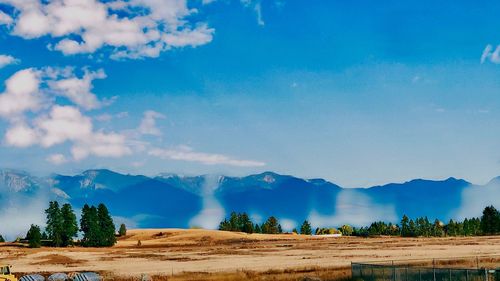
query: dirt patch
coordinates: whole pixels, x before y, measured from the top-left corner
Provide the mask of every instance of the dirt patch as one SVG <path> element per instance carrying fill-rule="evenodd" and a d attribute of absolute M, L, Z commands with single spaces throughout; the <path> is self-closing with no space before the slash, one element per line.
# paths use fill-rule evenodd
<path fill-rule="evenodd" d="M 40 261 L 30 263 L 33 265 L 62 265 L 71 267 L 72 266 L 78 266 L 83 265 L 86 263 L 85 261 L 71 258 L 64 255 L 58 254 L 51 254 L 44 256 L 40 257 Z"/>

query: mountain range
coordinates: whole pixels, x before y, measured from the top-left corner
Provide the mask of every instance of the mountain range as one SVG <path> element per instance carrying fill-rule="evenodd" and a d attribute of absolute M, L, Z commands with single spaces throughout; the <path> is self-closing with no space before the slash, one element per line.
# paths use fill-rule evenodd
<path fill-rule="evenodd" d="M 199 226 L 209 228 L 216 228 L 219 221 L 232 211 L 248 213 L 257 222 L 272 215 L 280 219 L 285 229 L 298 226 L 303 220 L 308 219 L 315 226 L 338 226 L 345 223 L 356 225 L 365 225 L 376 220 L 397 222 L 405 214 L 411 217 L 426 216 L 432 219 L 437 218 L 441 220 L 460 219 L 466 216 L 478 216 L 486 205 L 499 203 L 500 178 L 496 178 L 485 185 L 475 185 L 464 180 L 452 178 L 437 181 L 418 179 L 402 183 L 394 183 L 364 188 L 345 188 L 322 179 L 306 179 L 269 172 L 241 177 L 215 176 L 183 176 L 165 173 L 154 177 L 139 175 L 127 175 L 103 169 L 99 170 L 89 170 L 77 175 L 53 175 L 46 177 L 35 177 L 23 171 L 5 169 L 0 171 L 0 213 L 14 204 L 23 204 L 41 206 L 48 203 L 39 200 L 58 200 L 71 203 L 76 209 L 80 209 L 85 203 L 92 204 L 105 203 L 118 221 L 124 221 L 132 227 L 152 228 L 157 227 L 186 227 Z M 39 212 L 43 214 L 43 207 Z"/>

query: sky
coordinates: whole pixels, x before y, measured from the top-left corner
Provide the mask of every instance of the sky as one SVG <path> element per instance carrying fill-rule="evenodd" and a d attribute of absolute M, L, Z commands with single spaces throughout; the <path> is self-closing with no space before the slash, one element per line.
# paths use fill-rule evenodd
<path fill-rule="evenodd" d="M 26 170 L 41 175 L 53 173 L 74 174 L 87 169 L 106 168 L 125 173 L 153 175 L 168 172 L 190 175 L 205 174 L 241 175 L 269 171 L 309 178 L 323 178 L 347 187 L 361 187 L 420 178 L 441 179 L 453 176 L 481 184 L 500 174 L 500 1 L 390 1 L 214 0 L 52 0 L 0 0 L 0 167 Z"/>

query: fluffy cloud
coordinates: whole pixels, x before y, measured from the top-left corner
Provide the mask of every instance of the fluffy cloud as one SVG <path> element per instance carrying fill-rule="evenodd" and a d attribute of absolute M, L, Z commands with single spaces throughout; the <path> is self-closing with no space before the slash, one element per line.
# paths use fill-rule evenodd
<path fill-rule="evenodd" d="M 26 69 L 17 72 L 6 81 L 5 86 L 5 91 L 0 94 L 0 117 L 12 119 L 18 117 L 26 111 L 34 111 L 40 108 L 43 100 L 39 92 L 40 80 L 40 72 L 32 68 Z"/>
<path fill-rule="evenodd" d="M 8 129 L 5 135 L 5 140 L 8 145 L 18 147 L 28 147 L 33 145 L 37 143 L 38 136 L 36 131 L 26 125 L 21 123 L 22 124 L 17 124 L 13 126 Z"/>
<path fill-rule="evenodd" d="M 158 127 L 157 129 L 156 123 L 156 119 L 162 119 L 166 117 L 163 114 L 150 110 L 145 112 L 142 120 L 138 129 L 139 133 L 145 135 L 149 135 L 160 136 L 161 132 Z"/>
<path fill-rule="evenodd" d="M 161 136 L 161 131 L 156 124 L 158 119 L 165 118 L 163 114 L 151 110 L 145 111 L 142 119 L 138 128 L 121 132 L 105 131 L 94 127 L 93 120 L 99 120 L 110 121 L 113 117 L 122 118 L 128 115 L 124 112 L 113 115 L 99 115 L 93 118 L 82 110 L 92 110 L 104 104 L 91 92 L 93 79 L 102 79 L 106 76 L 102 70 L 94 72 L 84 70 L 83 77 L 78 77 L 73 68 L 49 68 L 37 69 L 29 68 L 17 72 L 5 81 L 5 91 L 0 94 L 0 117 L 7 121 L 8 125 L 4 137 L 4 144 L 14 147 L 23 148 L 33 146 L 48 148 L 64 144 L 69 144 L 71 159 L 59 153 L 48 156 L 46 160 L 52 164 L 59 165 L 71 160 L 78 161 L 91 156 L 102 157 L 118 157 L 147 151 L 150 156 L 173 160 L 196 162 L 208 165 L 225 165 L 241 167 L 256 167 L 265 166 L 263 162 L 236 159 L 220 154 L 197 152 L 186 146 L 181 146 L 170 149 L 160 149 L 141 139 L 145 135 Z"/>
<path fill-rule="evenodd" d="M 82 78 L 77 78 L 72 68 L 59 69 L 47 68 L 38 70 L 30 68 L 18 71 L 5 82 L 5 90 L 0 96 L 0 117 L 8 121 L 10 125 L 6 131 L 4 139 L 6 145 L 22 148 L 37 145 L 46 148 L 65 143 L 71 143 L 71 152 L 74 160 L 81 160 L 91 155 L 103 157 L 118 157 L 129 154 L 131 150 L 127 144 L 126 137 L 118 133 L 95 130 L 91 118 L 83 114 L 80 109 L 94 109 L 102 104 L 95 95 L 91 93 L 93 79 L 104 78 L 105 74 L 101 71 L 94 72 L 86 71 Z M 58 155 L 53 155 L 46 159 L 51 163 L 60 164 L 67 160 Z M 58 105 L 55 96 L 65 97 L 72 105 Z"/>
<path fill-rule="evenodd" d="M 92 53 L 104 47 L 111 47 L 111 57 L 116 59 L 123 58 L 157 57 L 163 51 L 176 47 L 190 46 L 194 47 L 205 44 L 211 41 L 214 30 L 202 22 L 190 22 L 186 19 L 198 10 L 188 8 L 187 0 L 118 0 L 114 1 L 80 0 L 56 0 L 52 1 L 30 0 L 0 0 L 0 2 L 11 6 L 16 10 L 10 15 L 5 15 L 5 21 L 10 23 L 12 33 L 27 39 L 45 36 L 50 36 L 59 40 L 52 48 L 60 51 L 67 55 L 83 53 Z"/>
<path fill-rule="evenodd" d="M 67 161 L 66 157 L 62 154 L 51 154 L 53 155 L 49 155 L 46 160 L 51 163 L 55 165 L 60 165 L 66 163 Z"/>
<path fill-rule="evenodd" d="M 131 148 L 127 144 L 125 136 L 117 133 L 108 133 L 98 132 L 90 135 L 86 138 L 80 140 L 75 144 L 71 150 L 71 152 L 75 160 L 80 160 L 92 155 L 100 157 L 112 157 L 116 158 L 131 154 L 132 152 Z"/>
<path fill-rule="evenodd" d="M 19 63 L 19 60 L 9 55 L 0 55 L 0 69 L 8 65 L 15 64 Z M 1 18 L 2 16 L 0 12 L 0 14 L 0 24 L 1 22 Z"/>
<path fill-rule="evenodd" d="M 92 134 L 92 123 L 90 118 L 82 115 L 82 114 L 77 108 L 70 106 L 63 106 L 55 105 L 47 116 L 43 116 L 34 121 L 35 125 L 41 136 L 40 140 L 40 144 L 45 147 L 49 147 L 69 141 L 77 141 L 89 136 Z"/>
<path fill-rule="evenodd" d="M 48 115 L 37 118 L 33 123 L 33 128 L 23 127 L 14 127 L 8 130 L 6 137 L 7 143 L 13 146 L 24 147 L 37 143 L 43 147 L 49 147 L 67 142 L 72 142 L 71 152 L 74 160 L 81 160 L 91 155 L 102 157 L 118 157 L 130 154 L 132 150 L 127 146 L 125 136 L 115 133 L 106 133 L 93 130 L 93 125 L 90 118 L 82 114 L 76 107 L 70 106 L 66 106 L 54 105 Z M 27 136 L 30 136 L 30 141 L 23 141 Z M 55 160 L 53 158 L 48 160 Z"/>
<path fill-rule="evenodd" d="M 52 90 L 59 95 L 67 98 L 76 104 L 87 110 L 95 109 L 101 106 L 101 102 L 97 99 L 96 95 L 91 92 L 92 88 L 92 84 L 93 80 L 98 79 L 102 79 L 106 78 L 106 73 L 102 70 L 94 72 L 89 71 L 85 70 L 85 72 L 82 78 L 79 78 L 73 75 L 69 77 L 62 79 L 49 82 L 49 85 Z"/>
<path fill-rule="evenodd" d="M 180 146 L 173 149 L 167 149 L 155 148 L 151 149 L 148 153 L 149 155 L 154 156 L 165 159 L 178 160 L 193 162 L 196 162 L 208 165 L 225 165 L 243 167 L 258 167 L 265 166 L 265 163 L 257 161 L 247 160 L 242 160 L 234 159 L 224 155 L 218 154 L 213 154 L 193 151 L 193 149 L 187 146 Z"/>

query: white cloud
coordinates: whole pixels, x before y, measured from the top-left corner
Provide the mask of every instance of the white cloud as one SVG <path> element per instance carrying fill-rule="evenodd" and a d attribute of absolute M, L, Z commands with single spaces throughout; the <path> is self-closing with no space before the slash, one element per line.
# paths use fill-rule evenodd
<path fill-rule="evenodd" d="M 81 112 L 79 107 L 90 110 L 106 103 L 99 101 L 91 91 L 92 87 L 92 80 L 105 77 L 103 71 L 92 72 L 86 71 L 82 78 L 77 78 L 72 68 L 65 68 L 61 69 L 47 68 L 40 70 L 30 68 L 19 71 L 7 79 L 5 90 L 0 96 L 0 117 L 11 123 L 5 132 L 4 141 L 6 145 L 23 148 L 36 145 L 46 148 L 69 142 L 71 146 L 71 152 L 74 160 L 81 160 L 91 155 L 102 157 L 118 157 L 130 154 L 131 150 L 124 135 L 112 132 L 96 131 L 93 126 L 92 119 Z M 55 96 L 63 96 L 75 105 L 59 105 Z M 53 155 L 46 159 L 53 164 L 63 163 L 67 160 Z M 121 113 L 116 116 L 125 115 Z"/>
<path fill-rule="evenodd" d="M 37 143 L 38 137 L 36 131 L 24 124 L 17 124 L 7 129 L 5 137 L 6 144 L 10 146 L 21 147 L 28 147 L 33 145 Z"/>
<path fill-rule="evenodd" d="M 500 45 L 497 46 L 495 50 L 493 50 L 494 47 L 490 44 L 488 44 L 485 48 L 482 54 L 481 59 L 481 63 L 485 63 L 488 60 L 493 63 L 498 64 L 500 64 Z"/>
<path fill-rule="evenodd" d="M 27 39 L 45 36 L 50 36 L 59 40 L 51 48 L 62 52 L 67 55 L 83 53 L 92 53 L 104 47 L 110 47 L 112 58 L 132 58 L 157 57 L 162 52 L 175 47 L 198 46 L 211 42 L 214 30 L 201 21 L 191 22 L 192 18 L 187 19 L 198 11 L 188 8 L 187 0 L 145 0 L 115 1 L 79 0 L 56 0 L 52 1 L 30 0 L 26 1 L 14 0 L 0 0 L 0 2 L 15 7 L 15 12 L 8 16 L 12 27 L 12 33 Z"/>
<path fill-rule="evenodd" d="M 39 72 L 35 69 L 29 68 L 17 72 L 5 82 L 6 87 L 4 92 L 0 94 L 0 117 L 9 118 L 9 119 L 18 117 L 26 111 L 34 111 L 40 108 L 42 101 L 42 97 L 39 92 L 40 78 Z"/>
<path fill-rule="evenodd" d="M 108 133 L 99 132 L 89 135 L 87 138 L 81 139 L 72 147 L 71 152 L 74 159 L 78 161 L 87 157 L 91 155 L 101 157 L 111 157 L 115 158 L 120 157 L 131 154 L 132 152 L 131 148 L 129 148 L 126 142 L 126 137 L 120 134 L 116 133 Z"/>
<path fill-rule="evenodd" d="M 253 9 L 256 15 L 257 20 L 257 24 L 264 27 L 265 23 L 263 19 L 261 1 L 259 0 L 240 0 L 243 5 L 245 6 Z"/>
<path fill-rule="evenodd" d="M 151 110 L 144 112 L 143 117 L 140 124 L 138 129 L 139 133 L 145 135 L 149 135 L 160 136 L 162 133 L 156 125 L 156 119 L 163 119 L 166 117 L 162 114 Z"/>
<path fill-rule="evenodd" d="M 62 154 L 54 154 L 50 155 L 45 159 L 49 162 L 55 165 L 60 165 L 66 163 L 68 161 L 64 155 Z"/>
<path fill-rule="evenodd" d="M 20 61 L 12 56 L 8 55 L 0 55 L 0 69 L 8 65 L 14 64 L 18 64 Z M 1 22 L 1 13 L 0 15 L 0 24 Z"/>
<path fill-rule="evenodd" d="M 249 160 L 242 160 L 234 159 L 230 157 L 220 154 L 213 154 L 193 151 L 193 149 L 187 146 L 180 146 L 173 149 L 167 149 L 155 148 L 151 149 L 148 153 L 149 155 L 165 159 L 178 160 L 192 162 L 196 162 L 208 165 L 225 165 L 243 167 L 261 167 L 266 165 L 265 163 L 257 161 Z"/>
<path fill-rule="evenodd" d="M 116 114 L 113 114 L 105 113 L 95 116 L 94 119 L 101 122 L 108 122 L 114 119 L 120 119 L 128 117 L 128 112 L 120 112 Z"/>
<path fill-rule="evenodd" d="M 70 106 L 61 106 L 57 105 L 53 107 L 48 115 L 40 117 L 34 122 L 37 129 L 40 131 L 41 135 L 40 144 L 45 147 L 49 147 L 69 141 L 77 141 L 89 137 L 92 133 L 92 123 L 90 118 L 83 115 L 81 113 L 77 108 Z"/>
<path fill-rule="evenodd" d="M 13 19 L 7 14 L 0 10 L 0 25 L 7 25 L 12 23 L 13 21 Z"/>
<path fill-rule="evenodd" d="M 261 3 L 256 3 L 258 4 L 255 4 L 254 10 L 257 16 L 257 22 L 260 26 L 264 26 L 265 24 L 263 20 L 262 13 Z"/>
<path fill-rule="evenodd" d="M 59 80 L 49 81 L 49 86 L 57 95 L 66 97 L 74 103 L 78 105 L 87 110 L 99 108 L 102 104 L 97 98 L 96 95 L 91 92 L 93 86 L 92 85 L 93 80 L 98 79 L 102 79 L 106 78 L 106 74 L 103 70 L 99 70 L 95 72 L 85 70 L 82 78 L 79 78 L 74 75 Z"/>

